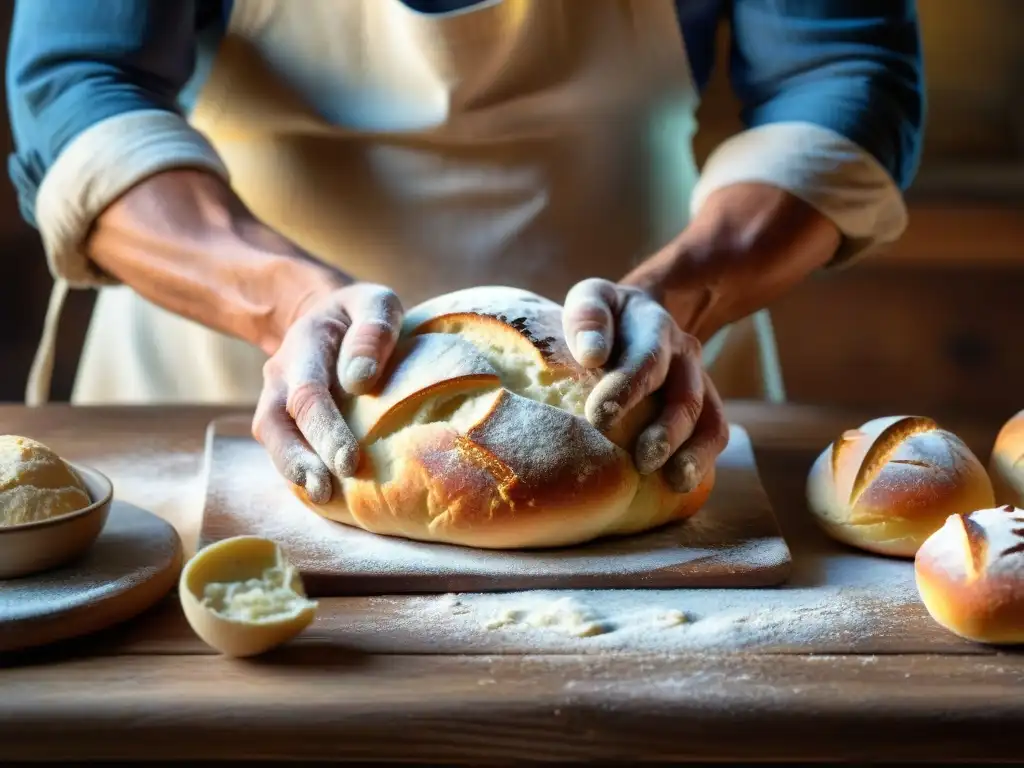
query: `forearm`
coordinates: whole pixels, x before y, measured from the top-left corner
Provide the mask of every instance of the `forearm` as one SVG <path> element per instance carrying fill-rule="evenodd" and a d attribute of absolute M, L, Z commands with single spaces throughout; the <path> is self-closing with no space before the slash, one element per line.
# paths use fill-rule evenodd
<path fill-rule="evenodd" d="M 907 225 L 907 209 L 902 194 L 913 178 L 921 146 L 923 111 L 923 68 L 914 0 L 808 2 L 804 0 L 732 0 L 730 75 L 747 128 L 720 145 L 706 161 L 691 200 L 691 211 L 698 218 L 707 200 L 720 190 L 739 184 L 759 183 L 783 188 L 830 219 L 843 236 L 829 266 L 848 263 L 897 240 Z"/>
<path fill-rule="evenodd" d="M 207 326 L 257 345 L 269 354 L 275 352 L 288 326 L 309 304 L 326 293 L 351 281 L 344 274 L 326 267 L 255 219 L 221 178 L 203 171 L 179 170 L 157 174 L 135 186 L 101 213 L 85 246 L 86 255 L 99 268 L 159 306 Z"/>
<path fill-rule="evenodd" d="M 691 224 L 674 240 L 623 278 L 621 282 L 647 291 L 666 307 L 681 328 L 705 342 L 721 328 L 767 306 L 831 260 L 841 242 L 839 230 L 828 218 L 788 192 L 765 184 L 733 184 L 710 195 Z"/>

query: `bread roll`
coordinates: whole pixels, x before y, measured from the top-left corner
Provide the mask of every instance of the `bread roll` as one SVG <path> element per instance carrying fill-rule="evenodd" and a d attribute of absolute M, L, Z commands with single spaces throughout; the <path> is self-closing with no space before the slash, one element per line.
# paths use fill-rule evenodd
<path fill-rule="evenodd" d="M 957 436 L 941 428 L 931 419 L 915 416 L 894 416 L 871 420 L 854 430 L 847 431 L 817 458 L 808 477 L 807 493 L 810 510 L 827 533 L 839 541 L 879 554 L 913 557 L 924 540 L 940 527 L 949 515 L 994 506 L 993 491 L 983 465 Z"/>
<path fill-rule="evenodd" d="M 989 471 L 995 494 L 996 504 L 1010 504 L 1024 508 L 1024 410 L 1013 417 L 1003 426 L 996 439 L 989 463 Z"/>
<path fill-rule="evenodd" d="M 12 526 L 45 521 L 83 509 L 92 503 L 83 482 L 64 461 L 52 450 L 36 441 L 16 435 L 0 435 L 0 526 Z"/>
<path fill-rule="evenodd" d="M 584 418 L 584 402 L 601 373 L 582 369 L 572 358 L 562 333 L 560 306 L 528 292 L 507 288 L 474 288 L 439 297 L 410 310 L 396 351 L 376 393 L 342 400 L 340 409 L 363 448 L 357 476 L 336 482 L 332 499 L 326 505 L 313 505 L 297 485 L 293 491 L 316 512 L 332 520 L 380 534 L 489 549 L 539 548 L 574 545 L 600 537 L 647 530 L 694 514 L 708 498 L 713 482 L 712 471 L 691 494 L 674 493 L 658 473 L 641 477 L 634 466 L 631 451 L 635 439 L 655 414 L 654 398 L 645 399 L 606 437 Z"/>
<path fill-rule="evenodd" d="M 958 635 L 974 641 L 996 644 L 1015 644 L 1024 642 L 1024 510 L 1011 505 L 949 516 L 944 526 L 927 539 L 918 552 L 915 561 L 915 575 L 919 593 L 929 613 L 939 624 Z"/>

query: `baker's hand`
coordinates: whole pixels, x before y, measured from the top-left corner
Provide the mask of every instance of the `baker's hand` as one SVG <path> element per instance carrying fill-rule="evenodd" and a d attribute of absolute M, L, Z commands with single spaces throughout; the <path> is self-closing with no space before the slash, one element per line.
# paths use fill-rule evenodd
<path fill-rule="evenodd" d="M 615 424 L 627 411 L 648 395 L 662 389 L 664 409 L 639 437 L 635 449 L 635 463 L 640 473 L 647 474 L 663 469 L 668 484 L 680 493 L 696 489 L 728 441 L 728 429 L 720 398 L 702 366 L 700 341 L 681 330 L 668 312 L 644 291 L 595 278 L 582 281 L 570 290 L 564 302 L 563 327 L 572 355 L 586 368 L 607 367 L 607 371 L 586 402 L 587 419 L 603 432 Z"/>
<path fill-rule="evenodd" d="M 348 394 L 362 394 L 372 389 L 395 346 L 401 327 L 403 311 L 396 294 L 381 285 L 357 283 L 334 290 L 313 302 L 290 326 L 280 345 L 264 366 L 264 382 L 253 424 L 253 436 L 264 445 L 279 472 L 292 483 L 304 487 L 312 503 L 327 503 L 332 493 L 331 473 L 341 478 L 354 474 L 359 462 L 359 444 L 342 417 L 335 399 L 339 387 Z"/>

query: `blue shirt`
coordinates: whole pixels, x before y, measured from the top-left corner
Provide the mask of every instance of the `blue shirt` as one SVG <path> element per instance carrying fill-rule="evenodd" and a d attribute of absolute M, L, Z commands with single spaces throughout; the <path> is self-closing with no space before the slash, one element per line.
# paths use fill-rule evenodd
<path fill-rule="evenodd" d="M 847 137 L 874 157 L 902 189 L 912 180 L 919 158 L 924 107 L 923 72 L 917 16 L 913 0 L 676 0 L 677 17 L 698 89 L 706 86 L 715 60 L 716 30 L 723 14 L 731 19 L 730 77 L 747 127 L 794 121 L 814 123 Z M 128 111 L 153 109 L 187 112 L 222 36 L 232 3 L 224 0 L 16 0 L 7 71 L 7 91 L 15 148 L 8 163 L 24 217 L 35 224 L 35 201 L 40 184 L 62 149 L 83 131 L 102 120 Z M 474 0 L 404 0 L 420 12 L 448 11 L 474 4 Z"/>

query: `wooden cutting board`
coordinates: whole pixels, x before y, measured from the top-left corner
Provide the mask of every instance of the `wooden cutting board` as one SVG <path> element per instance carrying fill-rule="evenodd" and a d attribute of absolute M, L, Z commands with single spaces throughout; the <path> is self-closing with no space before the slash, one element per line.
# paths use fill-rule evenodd
<path fill-rule="evenodd" d="M 165 597 L 176 585 L 182 561 L 182 545 L 176 530 L 165 521 L 149 512 L 115 499 L 105 526 L 89 551 L 81 558 L 60 568 L 16 579 L 0 580 L 0 651 L 14 651 L 90 634 L 135 617 Z"/>
<path fill-rule="evenodd" d="M 210 424 L 206 445 L 206 489 L 200 547 L 236 535 L 259 535 L 276 541 L 304 576 L 307 591 L 313 596 L 497 591 L 535 589 L 718 587 L 761 587 L 784 583 L 791 568 L 790 552 L 782 536 L 759 477 L 749 437 L 740 426 L 731 426 L 729 444 L 717 463 L 717 482 L 706 507 L 691 519 L 650 533 L 559 550 L 495 552 L 379 536 L 323 519 L 295 498 L 263 449 L 250 435 L 251 421 L 228 416 Z"/>

